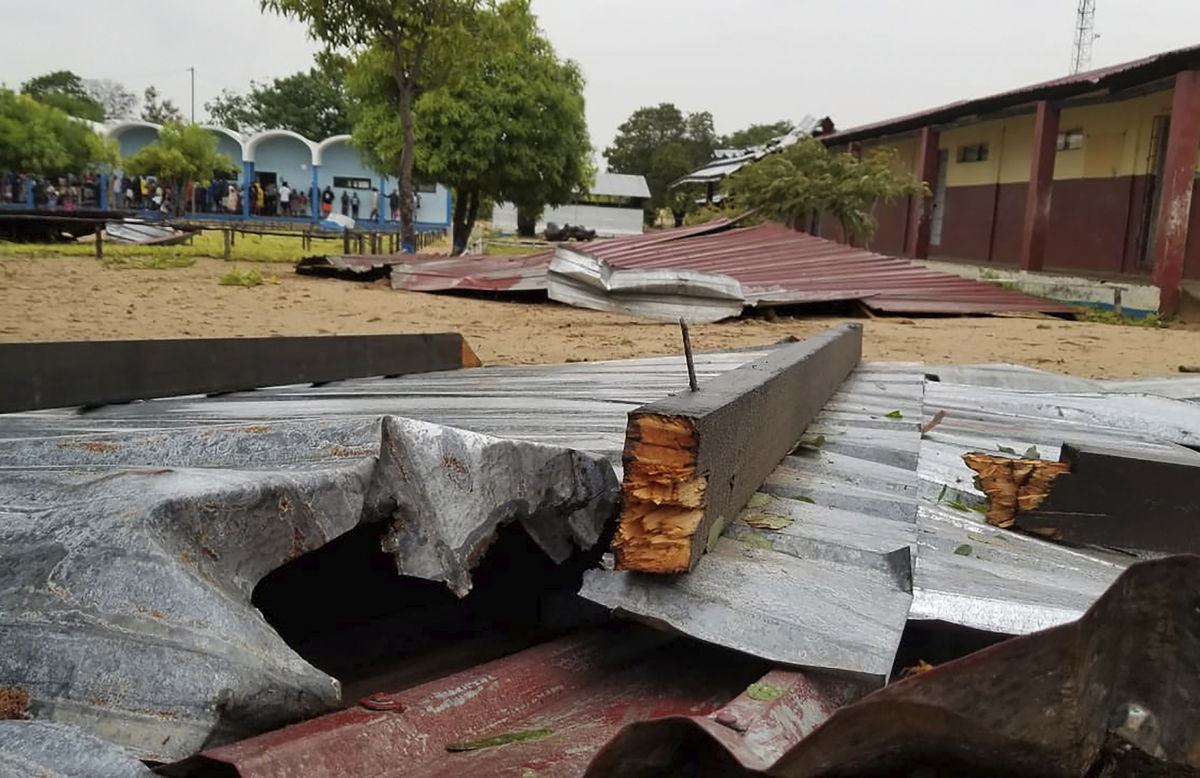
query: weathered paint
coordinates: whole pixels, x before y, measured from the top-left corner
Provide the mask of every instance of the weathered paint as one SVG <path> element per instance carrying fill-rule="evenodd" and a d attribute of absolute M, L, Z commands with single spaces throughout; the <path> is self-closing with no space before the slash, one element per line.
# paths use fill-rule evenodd
<path fill-rule="evenodd" d="M 1033 149 L 1025 207 L 1021 252 L 1021 267 L 1026 270 L 1037 271 L 1043 268 L 1046 239 L 1046 233 L 1050 218 L 1052 186 L 1055 168 L 1056 145 L 1059 123 L 1059 110 L 1047 101 L 1040 101 L 1037 108 L 1033 138 Z"/>
<path fill-rule="evenodd" d="M 1177 312 L 1179 305 L 1179 285 L 1183 274 L 1196 169 L 1196 150 L 1200 143 L 1200 70 L 1179 72 L 1176 82 L 1161 190 L 1161 201 L 1156 232 L 1154 272 L 1153 276 L 1161 291 L 1160 312 L 1171 315 Z"/>

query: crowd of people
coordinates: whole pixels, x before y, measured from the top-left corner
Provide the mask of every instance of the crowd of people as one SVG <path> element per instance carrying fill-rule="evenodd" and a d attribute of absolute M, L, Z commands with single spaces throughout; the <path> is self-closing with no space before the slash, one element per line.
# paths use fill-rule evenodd
<path fill-rule="evenodd" d="M 25 205 L 29 203 L 31 194 L 34 207 L 41 208 L 71 210 L 84 207 L 99 207 L 100 179 L 94 175 L 79 177 L 73 175 L 62 177 L 40 177 L 11 173 L 0 176 L 0 203 L 7 205 Z"/>
<path fill-rule="evenodd" d="M 318 203 L 311 202 L 310 193 L 304 188 L 293 189 L 285 179 L 279 183 L 254 181 L 249 188 L 249 213 L 254 216 L 309 218 L 318 206 L 320 215 L 326 218 L 336 211 L 356 220 L 364 217 L 372 221 L 380 219 L 380 208 L 384 208 L 383 219 L 399 220 L 399 194 L 392 190 L 385 199 L 377 188 L 362 191 L 341 189 L 340 196 L 331 185 L 324 186 Z M 70 210 L 80 207 L 99 208 L 101 201 L 101 178 L 96 175 L 43 178 L 21 174 L 0 174 L 0 203 L 7 205 L 27 205 L 32 191 L 32 205 L 38 208 Z M 112 175 L 108 180 L 108 208 L 114 210 L 151 210 L 171 214 L 175 200 L 175 193 L 170 185 L 151 176 Z M 216 178 L 207 186 L 185 185 L 183 193 L 184 212 L 242 214 L 246 194 L 238 180 L 230 178 Z"/>

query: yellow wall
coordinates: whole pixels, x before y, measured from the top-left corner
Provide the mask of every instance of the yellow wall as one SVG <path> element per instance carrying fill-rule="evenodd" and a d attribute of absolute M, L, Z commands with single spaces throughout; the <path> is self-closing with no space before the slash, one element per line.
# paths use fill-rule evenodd
<path fill-rule="evenodd" d="M 1084 134 L 1083 148 L 1057 152 L 1055 164 L 1055 180 L 1142 175 L 1152 171 L 1154 164 L 1154 117 L 1169 115 L 1174 90 L 1168 89 L 1123 101 L 1065 109 L 1060 113 L 1059 131 L 1082 130 Z M 948 152 L 947 186 L 963 186 L 1023 183 L 1029 180 L 1031 162 L 1034 115 L 1030 113 L 1009 118 L 983 121 L 942 131 L 939 147 Z M 915 172 L 918 137 L 910 137 L 878 143 L 863 143 L 864 150 L 879 145 L 890 145 L 898 151 L 898 160 L 907 170 Z M 959 147 L 979 143 L 989 144 L 988 160 L 981 162 L 961 163 L 956 160 Z"/>

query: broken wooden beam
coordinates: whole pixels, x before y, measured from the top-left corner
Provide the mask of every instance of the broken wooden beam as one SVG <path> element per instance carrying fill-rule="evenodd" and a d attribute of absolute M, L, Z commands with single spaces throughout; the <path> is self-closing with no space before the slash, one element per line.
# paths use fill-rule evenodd
<path fill-rule="evenodd" d="M 1186 449 L 1175 451 L 1120 453 L 1064 443 L 1059 463 L 1033 460 L 1008 460 L 983 454 L 968 454 L 963 458 L 979 474 L 977 481 L 989 499 L 988 522 L 1053 538 L 1072 545 L 1092 545 L 1138 551 L 1173 553 L 1200 553 L 1200 517 L 1195 506 L 1195 485 L 1200 476 L 1200 455 Z M 1005 466 L 996 461 L 1008 462 L 1014 474 L 1030 473 L 1018 488 L 1020 496 L 1011 507 L 1011 487 L 1005 484 Z"/>
<path fill-rule="evenodd" d="M 862 357 L 862 329 L 860 324 L 842 324 L 801 342 L 781 347 L 764 357 L 702 385 L 698 391 L 686 391 L 630 412 L 627 428 L 620 523 L 613 545 L 618 569 L 657 573 L 678 573 L 693 569 L 706 549 L 740 511 L 769 474 L 794 447 L 806 428 Z"/>

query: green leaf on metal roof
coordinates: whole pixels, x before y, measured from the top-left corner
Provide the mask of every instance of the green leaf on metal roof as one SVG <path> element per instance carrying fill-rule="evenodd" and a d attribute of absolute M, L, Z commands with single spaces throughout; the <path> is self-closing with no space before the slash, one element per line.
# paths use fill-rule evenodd
<path fill-rule="evenodd" d="M 969 544 L 963 544 L 955 549 L 954 554 L 961 556 L 970 556 L 973 552 L 973 547 Z"/>
<path fill-rule="evenodd" d="M 903 415 L 900 410 L 896 410 L 886 414 L 885 417 L 891 419 L 902 419 Z"/>
<path fill-rule="evenodd" d="M 746 690 L 746 695 L 752 699 L 760 701 L 771 701 L 780 699 L 783 695 L 783 690 L 778 687 L 771 684 L 761 683 L 751 683 Z"/>
<path fill-rule="evenodd" d="M 553 729 L 535 729 L 506 733 L 479 740 L 460 743 L 446 744 L 445 749 L 450 752 L 463 752 L 480 750 L 515 743 L 543 739 L 553 734 Z"/>
<path fill-rule="evenodd" d="M 744 518 L 744 522 L 748 525 L 756 529 L 777 530 L 781 530 L 793 524 L 795 520 L 789 517 L 768 513 L 755 513 L 749 515 Z"/>

